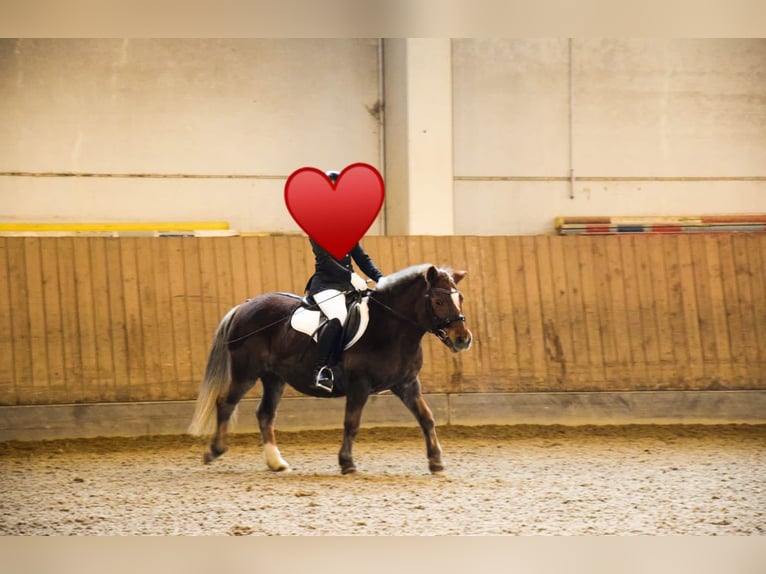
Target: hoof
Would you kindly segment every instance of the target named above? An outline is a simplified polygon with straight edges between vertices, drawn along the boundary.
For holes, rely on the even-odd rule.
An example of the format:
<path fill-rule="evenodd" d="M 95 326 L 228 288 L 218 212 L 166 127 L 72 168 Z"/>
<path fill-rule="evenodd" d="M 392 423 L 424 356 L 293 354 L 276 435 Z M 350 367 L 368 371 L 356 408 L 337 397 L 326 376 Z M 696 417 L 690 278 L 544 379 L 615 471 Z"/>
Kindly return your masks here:
<path fill-rule="evenodd" d="M 203 455 L 203 460 L 205 464 L 209 464 L 225 453 L 227 449 L 224 449 L 219 451 L 213 448 L 212 448 Z"/>
<path fill-rule="evenodd" d="M 341 469 L 342 474 L 344 475 L 353 474 L 357 472 L 357 470 L 355 466 L 349 466 L 351 467 L 346 467 Z"/>
<path fill-rule="evenodd" d="M 289 464 L 283 459 L 276 445 L 268 443 L 264 445 L 264 458 L 270 471 L 279 472 L 291 469 L 290 468 Z"/>
<path fill-rule="evenodd" d="M 440 463 L 432 463 L 430 464 L 429 465 L 429 469 L 432 474 L 436 476 L 443 476 L 444 474 L 444 466 Z"/>

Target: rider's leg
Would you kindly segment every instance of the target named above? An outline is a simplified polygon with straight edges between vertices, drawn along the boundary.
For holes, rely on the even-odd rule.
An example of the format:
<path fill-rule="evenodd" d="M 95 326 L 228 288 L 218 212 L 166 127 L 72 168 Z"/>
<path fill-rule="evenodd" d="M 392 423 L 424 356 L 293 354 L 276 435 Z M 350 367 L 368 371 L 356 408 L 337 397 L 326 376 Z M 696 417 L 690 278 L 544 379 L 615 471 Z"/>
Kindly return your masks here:
<path fill-rule="evenodd" d="M 337 319 L 331 319 L 320 334 L 317 344 L 317 360 L 314 370 L 314 386 L 330 391 L 333 387 L 334 375 L 332 371 L 334 355 L 339 344 L 339 340 L 342 335 L 342 331 L 343 327 Z"/>
<path fill-rule="evenodd" d="M 345 296 L 338 290 L 328 289 L 314 295 L 314 299 L 328 319 L 328 323 L 320 333 L 317 344 L 318 356 L 314 371 L 314 386 L 326 390 L 332 390 L 334 377 L 332 370 L 333 359 L 339 346 L 343 328 L 347 313 L 345 302 Z"/>

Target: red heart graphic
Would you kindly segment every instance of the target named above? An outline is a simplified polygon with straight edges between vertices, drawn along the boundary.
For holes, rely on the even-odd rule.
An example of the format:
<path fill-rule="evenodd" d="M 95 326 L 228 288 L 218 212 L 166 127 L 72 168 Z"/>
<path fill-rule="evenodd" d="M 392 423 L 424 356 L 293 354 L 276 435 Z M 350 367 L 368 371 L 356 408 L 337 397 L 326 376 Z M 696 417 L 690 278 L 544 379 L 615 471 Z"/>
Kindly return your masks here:
<path fill-rule="evenodd" d="M 355 163 L 345 168 L 339 175 L 334 185 L 322 171 L 311 167 L 300 168 L 291 174 L 285 184 L 284 197 L 287 208 L 296 223 L 315 241 L 338 260 L 342 259 L 362 237 L 373 223 L 384 201 L 384 184 L 381 175 L 373 166 L 363 163 Z"/>

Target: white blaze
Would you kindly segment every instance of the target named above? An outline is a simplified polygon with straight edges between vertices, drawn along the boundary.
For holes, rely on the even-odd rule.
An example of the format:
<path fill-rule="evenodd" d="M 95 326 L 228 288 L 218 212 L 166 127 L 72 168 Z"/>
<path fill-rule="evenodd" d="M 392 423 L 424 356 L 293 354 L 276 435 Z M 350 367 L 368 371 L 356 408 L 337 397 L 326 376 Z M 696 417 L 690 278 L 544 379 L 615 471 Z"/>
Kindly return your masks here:
<path fill-rule="evenodd" d="M 462 310 L 460 304 L 460 296 L 459 292 L 455 292 L 450 295 L 455 306 L 458 310 L 458 311 L 462 312 Z"/>

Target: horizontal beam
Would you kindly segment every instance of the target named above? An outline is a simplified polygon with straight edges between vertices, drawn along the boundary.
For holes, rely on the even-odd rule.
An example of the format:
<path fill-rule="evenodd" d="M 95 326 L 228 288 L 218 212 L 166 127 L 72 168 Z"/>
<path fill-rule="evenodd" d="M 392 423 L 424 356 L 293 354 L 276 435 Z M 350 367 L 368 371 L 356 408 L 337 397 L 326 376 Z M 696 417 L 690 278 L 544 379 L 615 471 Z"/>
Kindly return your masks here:
<path fill-rule="evenodd" d="M 554 425 L 701 424 L 766 424 L 766 391 L 667 391 L 434 394 L 425 395 L 439 425 L 516 425 L 521 424 Z M 185 433 L 194 411 L 194 401 L 166 401 L 158 402 L 105 403 L 0 407 L 0 441 L 17 440 L 40 440 L 110 436 L 172 435 Z M 282 399 L 276 423 L 277 430 L 292 431 L 311 429 L 341 429 L 345 400 L 296 397 Z M 412 416 L 395 396 L 385 394 L 370 397 L 363 414 L 363 427 L 412 426 L 416 424 Z M 239 422 L 233 432 L 253 433 L 258 431 L 254 413 L 259 399 L 245 399 L 240 405 Z"/>
<path fill-rule="evenodd" d="M 750 181 L 761 182 L 766 181 L 766 176 L 756 175 L 727 176 L 609 176 L 578 175 L 575 179 L 579 182 L 737 182 Z M 491 176 L 469 175 L 455 175 L 453 181 L 486 182 L 569 182 L 573 178 L 569 175 L 550 176 L 534 175 L 497 175 Z"/>
<path fill-rule="evenodd" d="M 184 231 L 207 230 L 229 230 L 228 222 L 220 221 L 166 222 L 158 222 L 146 221 L 144 222 L 0 222 L 0 231 L 7 232 L 113 232 L 148 231 Z"/>

